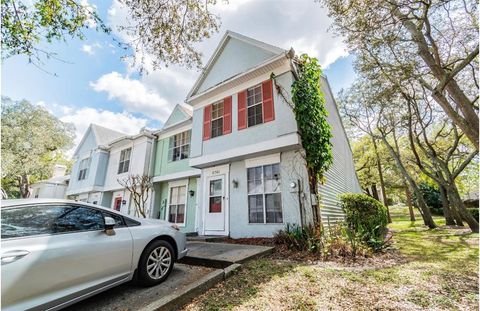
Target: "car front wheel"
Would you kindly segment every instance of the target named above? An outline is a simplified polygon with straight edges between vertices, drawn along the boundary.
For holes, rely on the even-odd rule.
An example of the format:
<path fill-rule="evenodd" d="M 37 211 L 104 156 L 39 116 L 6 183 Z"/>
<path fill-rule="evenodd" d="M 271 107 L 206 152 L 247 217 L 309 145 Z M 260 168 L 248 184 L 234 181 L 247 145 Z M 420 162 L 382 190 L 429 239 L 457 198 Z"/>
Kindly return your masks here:
<path fill-rule="evenodd" d="M 150 286 L 158 284 L 164 281 L 172 271 L 174 264 L 174 253 L 173 248 L 170 243 L 162 240 L 158 240 L 151 243 L 144 251 L 141 256 L 138 269 L 139 283 L 145 286 Z"/>

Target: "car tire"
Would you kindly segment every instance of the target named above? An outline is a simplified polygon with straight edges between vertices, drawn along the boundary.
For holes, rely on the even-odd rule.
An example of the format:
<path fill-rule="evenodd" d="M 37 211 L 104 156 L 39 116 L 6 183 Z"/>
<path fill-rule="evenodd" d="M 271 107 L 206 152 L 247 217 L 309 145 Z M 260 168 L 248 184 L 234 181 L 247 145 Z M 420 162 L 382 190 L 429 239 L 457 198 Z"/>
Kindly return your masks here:
<path fill-rule="evenodd" d="M 175 254 L 172 246 L 169 242 L 162 240 L 156 240 L 148 245 L 143 252 L 140 258 L 139 265 L 137 270 L 138 274 L 138 283 L 143 286 L 152 286 L 163 282 L 169 275 L 173 269 L 175 258 Z"/>

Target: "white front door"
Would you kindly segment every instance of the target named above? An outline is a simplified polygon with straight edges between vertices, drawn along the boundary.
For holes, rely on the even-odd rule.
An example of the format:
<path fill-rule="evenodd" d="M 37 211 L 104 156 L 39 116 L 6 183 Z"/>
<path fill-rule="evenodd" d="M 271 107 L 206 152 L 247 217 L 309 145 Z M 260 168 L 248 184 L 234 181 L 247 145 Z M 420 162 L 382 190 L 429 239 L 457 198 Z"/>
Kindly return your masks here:
<path fill-rule="evenodd" d="M 227 213 L 228 203 L 227 192 L 225 183 L 226 179 L 226 174 L 213 176 L 207 178 L 205 192 L 206 196 L 205 221 L 205 234 L 220 235 L 228 234 L 226 220 L 227 222 Z"/>

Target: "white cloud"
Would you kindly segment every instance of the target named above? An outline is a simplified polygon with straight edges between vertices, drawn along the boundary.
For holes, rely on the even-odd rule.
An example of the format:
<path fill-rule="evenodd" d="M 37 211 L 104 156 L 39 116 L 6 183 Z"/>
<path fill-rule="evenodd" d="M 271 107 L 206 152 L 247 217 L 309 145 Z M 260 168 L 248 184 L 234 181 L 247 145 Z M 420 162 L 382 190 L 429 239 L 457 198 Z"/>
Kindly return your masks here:
<path fill-rule="evenodd" d="M 97 6 L 94 4 L 89 3 L 88 0 L 81 0 L 80 3 L 80 5 L 84 7 L 89 14 L 93 14 L 97 9 Z M 97 25 L 95 20 L 91 17 L 89 17 L 86 21 L 87 26 L 90 28 L 95 28 Z"/>
<path fill-rule="evenodd" d="M 157 92 L 151 89 L 138 80 L 132 79 L 123 76 L 117 72 L 112 72 L 101 76 L 96 82 L 90 82 L 90 84 L 95 91 L 100 92 L 107 92 L 109 100 L 118 100 L 128 112 L 137 112 L 149 117 L 163 122 L 168 118 L 171 108 L 168 102 L 157 94 Z"/>
<path fill-rule="evenodd" d="M 42 107 L 60 119 L 61 121 L 73 124 L 75 128 L 75 132 L 74 147 L 67 151 L 67 156 L 71 157 L 76 147 L 81 140 L 87 129 L 91 123 L 95 123 L 104 127 L 128 134 L 130 135 L 139 133 L 142 128 L 146 127 L 149 122 L 148 118 L 137 117 L 126 111 L 117 112 L 89 107 L 78 108 L 74 108 L 70 106 L 42 101 L 35 102 L 35 104 Z"/>
<path fill-rule="evenodd" d="M 95 54 L 95 50 L 101 48 L 101 45 L 97 42 L 96 42 L 92 44 L 83 44 L 82 47 L 82 51 L 88 54 L 89 55 L 93 55 Z"/>
<path fill-rule="evenodd" d="M 341 38 L 327 31 L 332 21 L 327 15 L 327 10 L 314 1 L 296 1 L 286 0 L 270 1 L 232 0 L 227 3 L 220 1 L 213 8 L 212 12 L 221 18 L 221 26 L 219 33 L 197 45 L 198 50 L 203 53 L 203 61 L 205 65 L 226 30 L 232 30 L 265 42 L 287 49 L 293 47 L 298 54 L 305 52 L 317 58 L 324 69 L 340 58 L 348 55 Z M 164 67 L 159 70 L 152 71 L 148 63 L 149 56 L 146 55 L 146 67 L 149 73 L 136 80 L 131 79 L 130 81 L 137 81 L 142 85 L 152 91 L 160 98 L 165 100 L 170 108 L 176 103 L 183 102 L 187 94 L 200 72 L 175 66 Z M 126 8 L 117 0 L 113 0 L 108 13 L 108 22 L 115 35 L 125 42 L 129 42 L 132 38 L 125 33 L 118 31 L 117 26 L 131 23 Z M 126 73 L 131 74 L 136 71 L 131 62 L 127 60 L 126 65 Z M 129 111 L 135 111 L 131 105 L 127 105 Z M 141 109 L 143 105 L 138 105 Z"/>

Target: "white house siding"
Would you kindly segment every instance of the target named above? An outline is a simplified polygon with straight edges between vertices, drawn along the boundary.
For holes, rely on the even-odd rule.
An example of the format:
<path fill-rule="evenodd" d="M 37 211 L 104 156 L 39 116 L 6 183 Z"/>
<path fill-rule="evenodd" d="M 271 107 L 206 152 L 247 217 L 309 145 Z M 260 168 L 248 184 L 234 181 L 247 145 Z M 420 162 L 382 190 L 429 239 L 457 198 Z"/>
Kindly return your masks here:
<path fill-rule="evenodd" d="M 209 71 L 207 76 L 199 88 L 198 93 L 202 92 L 215 85 L 237 74 L 255 66 L 275 56 L 275 54 L 269 51 L 257 48 L 252 48 L 252 46 L 236 38 L 229 38 L 223 50 Z"/>
<path fill-rule="evenodd" d="M 41 182 L 32 186 L 32 193 L 30 197 L 37 198 L 51 198 L 64 199 L 67 186 L 68 185 L 55 183 L 45 182 Z"/>
<path fill-rule="evenodd" d="M 298 184 L 295 188 L 291 188 L 291 183 L 297 183 L 298 178 L 302 181 L 307 179 L 307 174 L 305 168 L 301 163 L 301 158 L 297 150 L 293 150 L 280 153 L 281 194 L 283 223 L 274 224 L 249 224 L 249 217 L 247 183 L 247 170 L 245 160 L 234 161 L 229 164 L 229 177 L 225 187 L 229 187 L 229 211 L 228 224 L 230 237 L 235 238 L 262 237 L 271 237 L 280 230 L 285 228 L 287 223 L 294 224 L 300 224 L 300 216 L 298 192 Z M 301 198 L 304 208 L 305 220 L 308 222 L 312 220 L 312 216 L 308 193 L 303 193 Z M 204 220 L 203 216 L 204 212 L 203 208 L 207 208 L 205 204 L 201 204 L 197 215 L 199 227 L 199 232 L 203 233 Z M 205 193 L 202 188 L 199 192 L 198 202 L 203 202 Z M 204 185 L 205 175 L 202 173 L 200 184 Z M 238 181 L 238 188 L 233 188 L 233 180 Z M 304 190 L 306 185 L 302 185 Z"/>
<path fill-rule="evenodd" d="M 108 207 L 113 208 L 116 197 L 120 197 L 127 202 L 121 206 L 121 212 L 133 214 L 135 210 L 133 201 L 131 200 L 129 191 L 123 188 L 118 181 L 126 178 L 130 175 L 143 174 L 149 174 L 152 152 L 153 138 L 149 138 L 145 136 L 142 136 L 134 140 L 125 139 L 114 144 L 110 149 L 110 155 L 107 168 L 104 190 L 107 193 L 111 194 L 111 198 L 108 202 Z M 128 148 L 132 148 L 130 159 L 128 172 L 118 174 L 118 170 L 121 151 Z M 146 205 L 150 206 L 151 195 Z M 105 204 L 108 200 L 104 200 Z"/>
<path fill-rule="evenodd" d="M 238 101 L 237 92 L 233 91 L 228 95 L 232 95 L 232 133 L 202 141 L 203 125 L 203 113 L 204 107 L 194 108 L 193 117 L 191 151 L 191 158 L 216 154 L 239 147 L 246 147 L 246 146 L 264 142 L 288 135 L 297 132 L 297 127 L 294 115 L 291 108 L 287 102 L 274 90 L 274 104 L 275 120 L 240 130 L 238 130 Z M 290 71 L 278 73 L 277 82 L 284 87 L 287 95 L 289 94 L 293 80 L 293 75 Z M 269 79 L 270 72 L 257 78 L 256 80 L 245 83 L 238 87 L 238 91 L 243 90 Z M 214 100 L 206 101 L 211 104 Z"/>
<path fill-rule="evenodd" d="M 356 174 L 353 161 L 353 157 L 347 137 L 330 88 L 327 81 L 324 77 L 321 83 L 321 87 L 325 97 L 326 103 L 326 107 L 329 113 L 328 122 L 331 125 L 333 137 L 331 140 L 333 147 L 333 163 L 329 170 L 325 173 L 326 184 L 320 185 L 321 205 L 321 215 L 324 223 L 333 222 L 343 219 L 344 215 L 339 204 L 338 196 L 343 193 L 347 192 L 360 193 L 361 189 Z"/>

